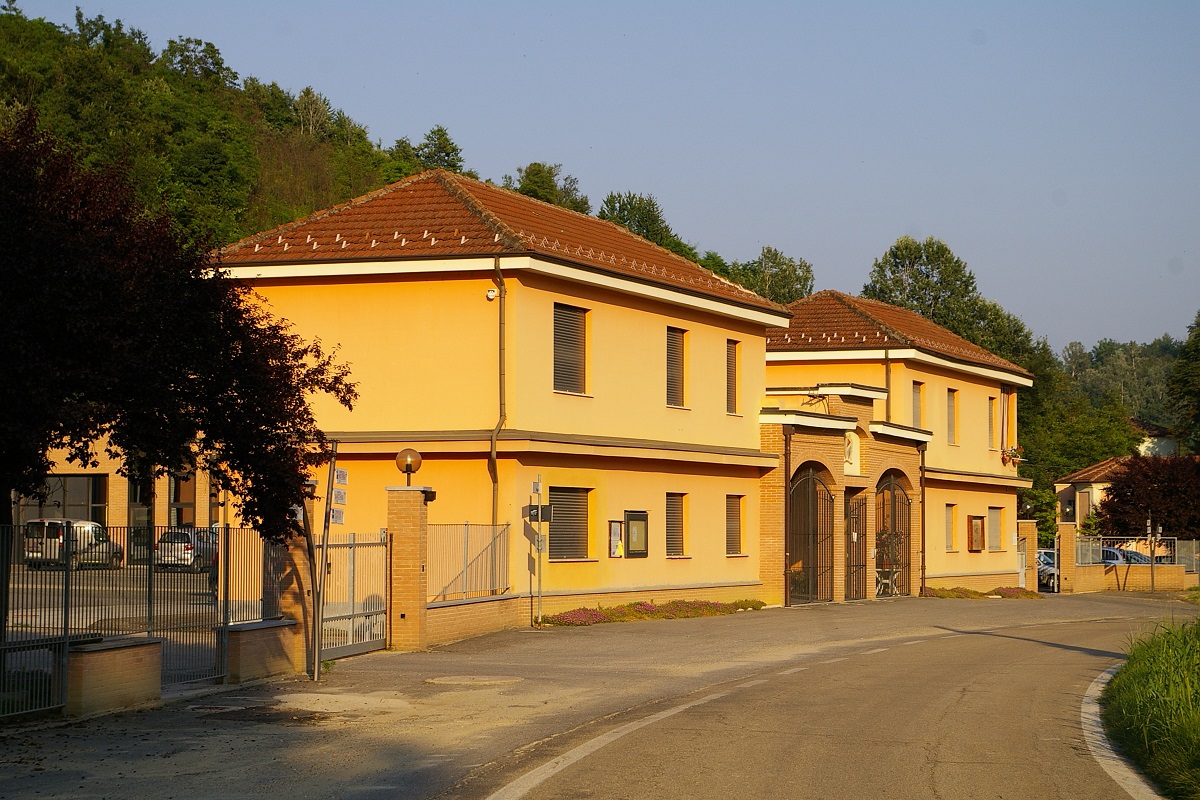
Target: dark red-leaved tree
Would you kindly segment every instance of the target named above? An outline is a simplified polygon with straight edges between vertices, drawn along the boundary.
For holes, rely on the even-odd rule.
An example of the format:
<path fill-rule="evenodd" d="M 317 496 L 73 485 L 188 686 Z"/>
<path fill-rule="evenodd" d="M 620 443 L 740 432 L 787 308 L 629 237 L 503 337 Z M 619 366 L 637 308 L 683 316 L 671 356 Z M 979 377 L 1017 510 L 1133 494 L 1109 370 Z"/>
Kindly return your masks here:
<path fill-rule="evenodd" d="M 25 113 L 0 133 L 0 364 L 0 492 L 35 492 L 51 467 L 49 453 L 62 448 L 74 463 L 88 464 L 102 448 L 142 475 L 197 468 L 211 473 L 216 484 L 237 496 L 242 519 L 275 541 L 298 530 L 289 512 L 312 491 L 304 485 L 310 469 L 326 460 L 328 447 L 310 408 L 312 395 L 326 392 L 348 407 L 357 395 L 346 368 L 317 342 L 304 341 L 262 308 L 248 289 L 222 275 L 207 248 L 189 244 L 166 216 L 140 207 L 121 171 L 94 172 L 83 168 L 66 146 L 38 128 L 34 115 Z M 11 524 L 13 508 L 8 501 L 0 503 L 0 526 Z"/>
<path fill-rule="evenodd" d="M 1122 470 L 1114 475 L 1106 496 L 1096 511 L 1101 533 L 1116 536 L 1145 536 L 1148 517 L 1156 532 L 1160 524 L 1163 535 L 1187 539 L 1200 539 L 1200 457 L 1182 456 L 1140 456 L 1134 455 L 1124 462 Z"/>

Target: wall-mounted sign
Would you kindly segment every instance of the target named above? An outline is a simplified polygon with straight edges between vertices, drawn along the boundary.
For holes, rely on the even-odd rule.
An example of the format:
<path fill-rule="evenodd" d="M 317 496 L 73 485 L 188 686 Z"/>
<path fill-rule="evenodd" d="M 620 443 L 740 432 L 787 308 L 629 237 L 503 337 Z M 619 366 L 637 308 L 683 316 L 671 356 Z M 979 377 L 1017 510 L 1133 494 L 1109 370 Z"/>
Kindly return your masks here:
<path fill-rule="evenodd" d="M 339 525 L 344 524 L 344 509 L 335 507 L 330 509 L 330 520 L 331 524 L 337 524 Z"/>
<path fill-rule="evenodd" d="M 625 511 L 625 558 L 643 558 L 648 556 L 648 513 L 644 511 Z"/>
<path fill-rule="evenodd" d="M 618 520 L 609 520 L 609 527 L 610 558 L 622 558 L 624 554 L 623 529 L 623 523 Z"/>
<path fill-rule="evenodd" d="M 345 489 L 335 488 L 332 494 L 332 503 L 339 505 L 346 505 L 347 494 Z"/>
<path fill-rule="evenodd" d="M 342 468 L 335 468 L 335 476 L 334 481 L 335 485 L 345 486 L 348 485 L 348 473 L 346 469 Z"/>
<path fill-rule="evenodd" d="M 530 522 L 553 522 L 553 507 L 548 504 L 539 506 L 535 504 L 528 507 L 528 518 Z"/>

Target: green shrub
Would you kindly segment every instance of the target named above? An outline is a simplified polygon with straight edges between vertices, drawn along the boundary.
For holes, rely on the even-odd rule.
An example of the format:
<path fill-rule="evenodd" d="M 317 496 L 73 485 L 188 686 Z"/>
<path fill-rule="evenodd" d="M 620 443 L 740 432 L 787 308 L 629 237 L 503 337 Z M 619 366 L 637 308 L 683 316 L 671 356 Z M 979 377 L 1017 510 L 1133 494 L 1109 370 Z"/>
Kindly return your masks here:
<path fill-rule="evenodd" d="M 1159 786 L 1166 796 L 1175 800 L 1195 800 L 1200 797 L 1200 622 L 1163 624 L 1156 632 L 1133 643 L 1127 661 L 1107 685 L 1101 697 L 1103 721 L 1110 736 Z"/>

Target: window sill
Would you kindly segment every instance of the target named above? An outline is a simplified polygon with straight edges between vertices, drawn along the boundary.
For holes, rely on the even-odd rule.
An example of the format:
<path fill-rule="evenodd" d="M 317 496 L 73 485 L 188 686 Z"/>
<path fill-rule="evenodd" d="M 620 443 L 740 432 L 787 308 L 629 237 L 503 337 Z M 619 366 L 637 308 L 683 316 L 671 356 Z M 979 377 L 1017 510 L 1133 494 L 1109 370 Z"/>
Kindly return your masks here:
<path fill-rule="evenodd" d="M 552 564 L 569 563 L 599 563 L 599 558 L 548 558 L 548 562 Z"/>
<path fill-rule="evenodd" d="M 574 392 L 556 389 L 553 390 L 554 394 L 576 397 L 592 398 L 593 395 L 583 392 Z"/>
<path fill-rule="evenodd" d="M 666 407 L 669 409 L 685 411 L 692 411 L 691 407 L 684 405 L 676 405 L 667 403 Z"/>
<path fill-rule="evenodd" d="M 693 556 L 687 555 L 666 555 L 667 560 L 691 560 Z"/>
<path fill-rule="evenodd" d="M 947 549 L 944 551 L 948 554 L 956 554 L 962 552 L 958 549 L 956 548 L 954 549 Z"/>
<path fill-rule="evenodd" d="M 728 558 L 748 558 L 750 554 L 746 553 L 739 553 L 735 554 L 727 553 L 726 556 Z"/>
<path fill-rule="evenodd" d="M 726 411 L 726 416 L 730 417 L 739 418 L 743 418 L 744 416 L 743 414 L 736 412 L 732 412 Z"/>

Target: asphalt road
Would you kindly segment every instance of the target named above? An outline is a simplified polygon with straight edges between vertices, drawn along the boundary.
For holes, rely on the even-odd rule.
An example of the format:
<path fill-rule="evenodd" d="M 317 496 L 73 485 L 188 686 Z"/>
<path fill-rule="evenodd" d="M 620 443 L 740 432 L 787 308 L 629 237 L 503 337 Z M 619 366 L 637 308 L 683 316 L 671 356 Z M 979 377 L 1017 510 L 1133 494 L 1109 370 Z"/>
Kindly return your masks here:
<path fill-rule="evenodd" d="M 667 798 L 1118 798 L 1126 796 L 1095 762 L 1080 730 L 1080 699 L 1097 674 L 1119 661 L 1126 643 L 1164 619 L 1193 617 L 1198 609 L 1163 596 L 1101 594 L 1018 601 L 903 599 L 742 613 L 730 617 L 497 633 L 419 654 L 377 653 L 340 661 L 321 684 L 292 679 L 179 700 L 164 707 L 38 728 L 0 730 L 0 795 L 5 797 L 236 798 Z"/>

